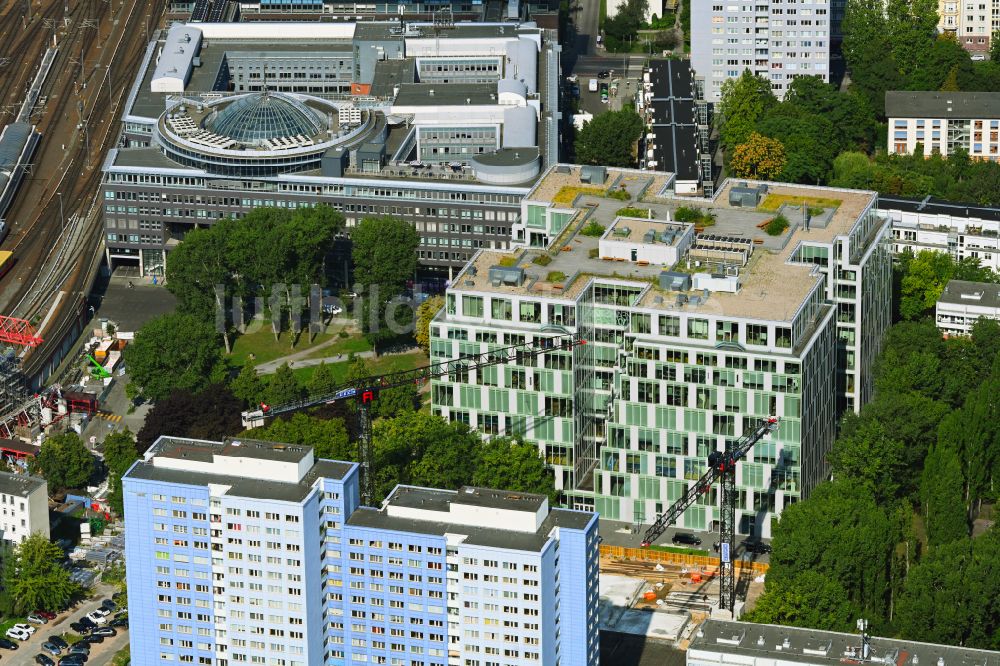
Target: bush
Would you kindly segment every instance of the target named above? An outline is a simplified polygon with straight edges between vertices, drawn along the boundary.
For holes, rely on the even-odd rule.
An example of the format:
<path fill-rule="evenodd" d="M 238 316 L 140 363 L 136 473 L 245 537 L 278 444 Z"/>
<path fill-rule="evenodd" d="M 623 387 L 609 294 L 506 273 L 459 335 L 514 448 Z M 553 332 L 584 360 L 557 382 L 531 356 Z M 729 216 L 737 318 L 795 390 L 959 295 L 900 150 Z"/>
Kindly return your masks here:
<path fill-rule="evenodd" d="M 782 234 L 789 226 L 789 221 L 784 216 L 779 214 L 773 218 L 765 225 L 764 229 L 766 233 L 772 236 L 777 236 Z"/>
<path fill-rule="evenodd" d="M 601 237 L 605 231 L 605 227 L 597 222 L 595 221 L 591 221 L 581 229 L 580 234 L 589 237 Z"/>
<path fill-rule="evenodd" d="M 552 271 L 547 274 L 546 281 L 552 283 L 559 283 L 565 281 L 567 277 L 566 274 L 560 271 Z"/>
<path fill-rule="evenodd" d="M 686 206 L 682 206 L 674 210 L 673 219 L 680 222 L 691 223 L 699 221 L 702 216 L 702 211 L 696 208 Z"/>
<path fill-rule="evenodd" d="M 617 210 L 616 215 L 627 217 L 648 218 L 649 210 L 628 206 L 630 207 L 624 207 Z"/>
<path fill-rule="evenodd" d="M 514 267 L 517 263 L 517 258 L 514 256 L 505 256 L 500 259 L 499 265 L 503 267 Z"/>
<path fill-rule="evenodd" d="M 618 190 L 609 190 L 605 193 L 607 197 L 612 198 L 623 201 L 627 201 L 631 200 L 631 195 L 626 191 L 628 190 L 620 189 Z"/>
<path fill-rule="evenodd" d="M 546 266 L 551 263 L 552 259 L 549 255 L 545 254 L 541 254 L 532 258 L 532 262 L 542 266 Z"/>
<path fill-rule="evenodd" d="M 598 258 L 599 254 L 599 248 L 591 248 L 588 252 L 588 254 L 589 258 L 593 259 Z"/>

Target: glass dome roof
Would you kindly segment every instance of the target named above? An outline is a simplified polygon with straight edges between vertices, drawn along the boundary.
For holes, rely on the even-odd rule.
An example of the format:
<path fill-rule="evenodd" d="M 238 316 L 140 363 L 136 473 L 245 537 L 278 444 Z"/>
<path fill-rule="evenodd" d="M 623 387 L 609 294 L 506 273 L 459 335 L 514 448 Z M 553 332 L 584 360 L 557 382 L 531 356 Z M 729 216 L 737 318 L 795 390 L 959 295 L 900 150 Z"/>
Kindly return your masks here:
<path fill-rule="evenodd" d="M 302 135 L 310 138 L 326 129 L 326 124 L 322 117 L 300 101 L 286 94 L 266 91 L 243 96 L 220 110 L 208 128 L 214 133 L 226 136 L 243 144 L 260 145 L 264 140 Z"/>

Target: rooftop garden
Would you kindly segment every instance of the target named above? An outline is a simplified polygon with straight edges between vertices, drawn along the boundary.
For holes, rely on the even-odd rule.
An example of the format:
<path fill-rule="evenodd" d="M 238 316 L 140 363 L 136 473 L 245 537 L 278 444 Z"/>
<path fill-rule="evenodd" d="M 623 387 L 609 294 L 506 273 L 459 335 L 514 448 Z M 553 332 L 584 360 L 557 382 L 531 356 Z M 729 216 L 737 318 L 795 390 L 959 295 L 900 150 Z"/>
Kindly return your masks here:
<path fill-rule="evenodd" d="M 709 211 L 698 208 L 686 206 L 681 206 L 673 212 L 673 220 L 686 223 L 692 223 L 697 226 L 702 227 L 707 227 L 715 224 L 715 215 Z"/>
<path fill-rule="evenodd" d="M 586 195 L 616 199 L 622 201 L 629 201 L 632 197 L 630 193 L 624 189 L 613 190 L 590 186 L 575 186 L 567 185 L 560 188 L 551 201 L 558 205 L 567 206 L 571 205 L 576 198 L 581 195 Z"/>
<path fill-rule="evenodd" d="M 810 208 L 809 212 L 813 215 L 820 214 L 821 210 L 816 213 L 815 209 L 836 208 L 840 206 L 842 201 L 837 199 L 814 197 L 807 197 L 773 193 L 766 196 L 757 209 L 766 212 L 777 212 L 782 205 L 787 205 L 800 206 L 804 205 Z"/>
<path fill-rule="evenodd" d="M 649 209 L 645 209 L 628 206 L 616 210 L 616 214 L 617 216 L 648 219 L 650 213 Z"/>

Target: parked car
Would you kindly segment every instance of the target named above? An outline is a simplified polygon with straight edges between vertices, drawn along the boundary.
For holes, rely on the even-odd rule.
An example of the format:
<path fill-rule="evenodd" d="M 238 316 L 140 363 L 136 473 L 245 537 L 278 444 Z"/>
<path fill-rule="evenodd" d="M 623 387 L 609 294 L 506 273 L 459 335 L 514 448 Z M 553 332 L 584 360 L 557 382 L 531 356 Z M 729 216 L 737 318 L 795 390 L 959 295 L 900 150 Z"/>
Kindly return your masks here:
<path fill-rule="evenodd" d="M 34 659 L 35 663 L 41 666 L 55 666 L 55 661 L 48 656 L 44 654 L 37 654 Z"/>
<path fill-rule="evenodd" d="M 83 635 L 89 632 L 93 627 L 86 625 L 81 622 L 71 622 L 69 626 L 71 630 L 79 634 Z"/>
<path fill-rule="evenodd" d="M 18 645 L 17 643 L 6 638 L 0 638 L 0 647 L 5 649 L 14 650 L 18 649 Z"/>
<path fill-rule="evenodd" d="M 31 613 L 26 618 L 29 622 L 41 625 L 46 624 L 48 620 L 44 617 L 36 613 Z"/>
<path fill-rule="evenodd" d="M 111 599 L 116 602 L 123 597 L 123 592 L 116 592 L 112 594 Z"/>
<path fill-rule="evenodd" d="M 56 618 L 58 614 L 47 611 L 37 610 L 33 613 L 51 621 Z"/>
<path fill-rule="evenodd" d="M 599 72 L 598 71 L 597 77 L 600 79 L 605 79 L 609 78 L 610 74 L 609 71 L 603 70 Z"/>
<path fill-rule="evenodd" d="M 741 544 L 747 552 L 755 554 L 764 554 L 771 553 L 772 549 L 771 545 L 755 539 L 746 539 Z"/>
<path fill-rule="evenodd" d="M 113 613 L 119 609 L 116 603 L 110 599 L 104 599 L 101 605 L 101 609 L 106 611 L 109 613 Z"/>
<path fill-rule="evenodd" d="M 7 638 L 22 641 L 30 639 L 31 634 L 25 631 L 18 629 L 14 627 L 10 627 L 5 634 Z"/>
<path fill-rule="evenodd" d="M 96 625 L 102 625 L 107 623 L 107 615 L 99 610 L 90 612 L 85 617 Z"/>
<path fill-rule="evenodd" d="M 24 631 L 31 635 L 37 631 L 35 627 L 29 624 L 25 623 L 17 623 L 11 628 L 19 629 Z"/>
<path fill-rule="evenodd" d="M 82 640 L 92 644 L 95 643 L 103 643 L 105 637 L 100 635 L 96 635 L 93 632 Z"/>
<path fill-rule="evenodd" d="M 65 649 L 69 647 L 69 645 L 61 636 L 57 635 L 52 635 L 48 640 L 62 649 Z"/>
<path fill-rule="evenodd" d="M 86 657 L 82 655 L 68 655 L 63 657 L 59 661 L 59 666 L 82 666 L 86 661 Z"/>
<path fill-rule="evenodd" d="M 42 644 L 42 649 L 54 656 L 58 656 L 62 652 L 61 648 L 50 641 L 47 641 Z"/>
<path fill-rule="evenodd" d="M 129 621 L 127 616 L 123 616 L 121 617 L 117 617 L 110 622 L 110 626 L 115 627 L 119 627 L 123 628 L 128 629 L 129 625 Z"/>
<path fill-rule="evenodd" d="M 117 630 L 109 626 L 106 626 L 95 629 L 90 636 L 112 637 L 117 635 Z"/>
<path fill-rule="evenodd" d="M 91 629 L 96 628 L 97 624 L 87 616 L 83 616 L 85 617 L 80 618 L 79 623 L 90 628 Z"/>
<path fill-rule="evenodd" d="M 90 647 L 89 643 L 82 642 L 74 645 L 68 652 L 68 654 L 73 655 L 81 655 L 89 658 L 90 652 Z"/>
<path fill-rule="evenodd" d="M 702 540 L 694 534 L 679 532 L 672 537 L 672 543 L 675 544 L 698 546 L 702 543 Z"/>

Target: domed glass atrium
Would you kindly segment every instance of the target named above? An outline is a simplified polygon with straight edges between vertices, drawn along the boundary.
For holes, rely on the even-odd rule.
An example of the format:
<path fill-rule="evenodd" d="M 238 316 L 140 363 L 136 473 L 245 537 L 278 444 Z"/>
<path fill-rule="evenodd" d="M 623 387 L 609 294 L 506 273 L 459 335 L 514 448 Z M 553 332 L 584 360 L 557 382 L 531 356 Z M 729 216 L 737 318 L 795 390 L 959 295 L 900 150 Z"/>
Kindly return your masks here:
<path fill-rule="evenodd" d="M 225 107 L 209 123 L 207 129 L 217 134 L 226 136 L 245 145 L 259 146 L 266 140 L 298 136 L 313 137 L 326 129 L 326 122 L 304 103 L 287 94 L 265 91 L 243 96 Z"/>

